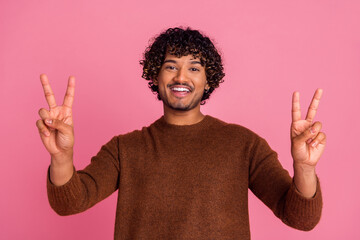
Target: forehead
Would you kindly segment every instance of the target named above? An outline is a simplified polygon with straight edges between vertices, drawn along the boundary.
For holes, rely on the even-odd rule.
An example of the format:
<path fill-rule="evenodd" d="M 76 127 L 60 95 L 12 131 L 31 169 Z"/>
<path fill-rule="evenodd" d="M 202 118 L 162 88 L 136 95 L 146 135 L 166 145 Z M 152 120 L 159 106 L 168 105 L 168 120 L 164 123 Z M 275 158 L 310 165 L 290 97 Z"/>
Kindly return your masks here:
<path fill-rule="evenodd" d="M 178 56 L 168 53 L 167 53 L 165 57 L 164 62 L 168 62 L 167 61 L 171 62 L 182 63 L 199 64 L 201 64 L 201 59 L 199 57 L 195 57 L 191 54 L 186 55 L 178 57 Z"/>

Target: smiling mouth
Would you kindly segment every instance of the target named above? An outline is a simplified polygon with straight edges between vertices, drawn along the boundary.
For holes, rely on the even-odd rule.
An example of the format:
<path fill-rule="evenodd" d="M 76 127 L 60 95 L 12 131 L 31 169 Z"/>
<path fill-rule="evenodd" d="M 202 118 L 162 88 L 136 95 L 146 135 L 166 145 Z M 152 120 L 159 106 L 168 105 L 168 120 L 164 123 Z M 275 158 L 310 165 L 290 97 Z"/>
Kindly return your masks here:
<path fill-rule="evenodd" d="M 190 86 L 184 85 L 175 84 L 167 86 L 169 87 L 171 91 L 176 92 L 181 92 L 188 93 L 193 91 L 193 90 Z"/>
<path fill-rule="evenodd" d="M 173 87 L 169 89 L 173 90 L 171 91 L 178 92 L 191 92 L 190 89 L 183 87 Z"/>
<path fill-rule="evenodd" d="M 183 98 L 185 97 L 193 91 L 193 90 L 190 86 L 184 85 L 170 85 L 169 88 L 174 96 L 177 98 Z"/>

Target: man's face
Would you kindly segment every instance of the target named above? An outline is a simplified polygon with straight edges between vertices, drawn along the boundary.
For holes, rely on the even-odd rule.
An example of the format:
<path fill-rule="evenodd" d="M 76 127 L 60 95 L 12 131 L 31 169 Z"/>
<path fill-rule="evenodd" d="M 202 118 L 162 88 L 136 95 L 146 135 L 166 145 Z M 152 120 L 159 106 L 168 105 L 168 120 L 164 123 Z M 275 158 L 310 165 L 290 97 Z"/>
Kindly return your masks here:
<path fill-rule="evenodd" d="M 179 58 L 174 55 L 167 54 L 158 76 L 154 82 L 157 86 L 158 84 L 159 94 L 165 106 L 175 110 L 186 111 L 194 108 L 200 106 L 200 104 L 205 88 L 208 88 L 206 77 L 205 69 L 201 64 L 200 59 L 195 58 L 191 55 L 183 56 Z"/>

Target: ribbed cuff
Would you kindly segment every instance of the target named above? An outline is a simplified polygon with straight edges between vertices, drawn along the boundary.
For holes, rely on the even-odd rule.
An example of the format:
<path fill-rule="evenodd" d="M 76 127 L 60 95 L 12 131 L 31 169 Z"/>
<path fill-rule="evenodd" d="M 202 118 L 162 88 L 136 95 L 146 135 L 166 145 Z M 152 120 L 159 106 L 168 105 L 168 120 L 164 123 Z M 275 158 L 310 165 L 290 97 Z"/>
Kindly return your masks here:
<path fill-rule="evenodd" d="M 304 217 L 317 215 L 321 215 L 322 205 L 322 196 L 319 179 L 317 177 L 317 184 L 316 191 L 315 195 L 311 198 L 307 198 L 301 195 L 301 193 L 297 190 L 295 185 L 293 181 L 287 195 L 287 203 L 286 207 L 288 211 L 292 212 L 296 212 L 298 216 Z"/>
<path fill-rule="evenodd" d="M 76 201 L 81 195 L 81 189 L 80 187 L 82 183 L 74 167 L 73 175 L 68 182 L 61 186 L 56 186 L 51 182 L 50 177 L 50 165 L 47 174 L 47 193 L 49 202 L 52 208 L 60 215 L 64 215 L 71 214 L 77 207 Z"/>
<path fill-rule="evenodd" d="M 321 216 L 323 202 L 322 201 L 322 195 L 319 180 L 317 177 L 317 187 L 316 192 L 313 198 L 307 198 L 301 195 L 297 190 L 293 181 L 292 184 L 287 194 L 286 199 L 285 207 L 284 211 L 285 217 L 283 221 L 288 224 L 288 225 L 300 230 L 307 231 L 312 230 L 317 224 L 320 220 Z"/>

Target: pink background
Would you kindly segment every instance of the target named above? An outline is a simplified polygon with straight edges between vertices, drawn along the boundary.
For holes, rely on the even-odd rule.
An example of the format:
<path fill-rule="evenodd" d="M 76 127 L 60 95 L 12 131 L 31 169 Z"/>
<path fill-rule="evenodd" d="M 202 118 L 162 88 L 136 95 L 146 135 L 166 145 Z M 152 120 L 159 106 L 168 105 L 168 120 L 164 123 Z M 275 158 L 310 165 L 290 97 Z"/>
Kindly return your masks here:
<path fill-rule="evenodd" d="M 141 67 L 138 63 L 150 38 L 169 27 L 182 25 L 200 29 L 214 40 L 223 55 L 226 74 L 225 81 L 202 109 L 203 113 L 212 115 L 226 121 L 244 125 L 264 137 L 279 154 L 281 163 L 292 173 L 292 160 L 290 154 L 289 130 L 292 91 L 298 90 L 301 94 L 301 102 L 304 116 L 315 88 L 321 87 L 325 90 L 317 116 L 328 137 L 327 149 L 319 163 L 317 170 L 323 187 L 324 205 L 322 218 L 318 226 L 311 232 L 303 232 L 289 228 L 282 223 L 256 198 L 250 193 L 250 215 L 252 239 L 360 239 L 359 220 L 360 208 L 359 175 L 359 149 L 360 31 L 360 5 L 358 1 L 312 1 L 267 0 L 247 1 L 132 1 L 63 1 L 27 0 L 9 1 L 1 0 L 0 5 L 0 123 L 1 129 L 0 156 L 0 239 L 113 239 L 113 234 L 117 193 L 82 214 L 66 217 L 57 216 L 49 206 L 46 193 L 46 172 L 49 162 L 49 156 L 42 144 L 35 125 L 40 107 L 47 107 L 38 76 L 42 73 L 48 74 L 58 102 L 62 102 L 68 75 L 76 75 L 77 81 L 74 107 L 75 135 L 75 164 L 78 170 L 85 167 L 93 156 L 112 136 L 140 128 L 151 123 L 162 115 L 162 106 L 148 88 L 141 76 Z"/>

